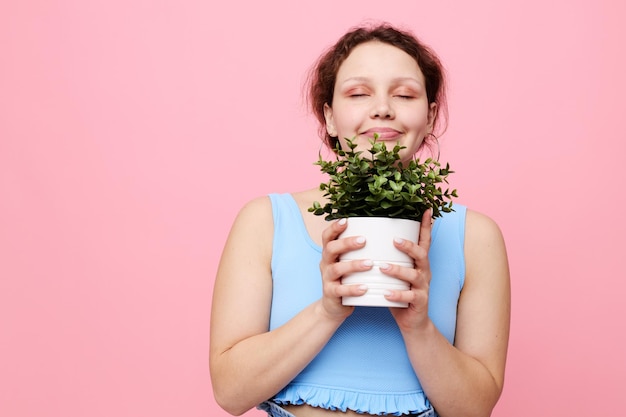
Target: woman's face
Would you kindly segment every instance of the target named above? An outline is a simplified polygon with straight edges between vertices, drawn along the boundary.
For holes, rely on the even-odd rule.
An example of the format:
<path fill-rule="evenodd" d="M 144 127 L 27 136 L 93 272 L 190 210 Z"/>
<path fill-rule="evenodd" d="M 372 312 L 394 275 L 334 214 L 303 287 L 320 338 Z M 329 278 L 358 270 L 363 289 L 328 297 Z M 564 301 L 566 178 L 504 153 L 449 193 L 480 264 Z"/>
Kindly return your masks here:
<path fill-rule="evenodd" d="M 388 142 L 387 148 L 391 148 L 397 143 L 407 148 L 400 152 L 403 160 L 410 160 L 419 148 L 427 134 L 432 132 L 434 118 L 437 110 L 435 102 L 429 105 L 426 93 L 424 77 L 416 61 L 409 55 L 397 47 L 382 42 L 372 41 L 356 46 L 339 68 L 334 89 L 333 103 L 325 105 L 326 128 L 330 135 L 337 137 L 345 150 L 345 138 L 355 139 L 359 150 L 369 149 L 369 141 L 373 139 L 375 133 L 379 135 L 378 140 Z"/>

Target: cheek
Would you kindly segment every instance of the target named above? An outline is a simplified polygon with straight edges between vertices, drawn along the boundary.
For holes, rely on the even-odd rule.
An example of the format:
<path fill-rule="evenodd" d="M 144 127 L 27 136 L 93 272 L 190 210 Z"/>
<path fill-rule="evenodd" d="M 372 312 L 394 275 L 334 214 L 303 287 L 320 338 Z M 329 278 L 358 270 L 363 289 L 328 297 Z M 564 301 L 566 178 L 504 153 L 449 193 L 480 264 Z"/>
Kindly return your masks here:
<path fill-rule="evenodd" d="M 358 119 L 354 114 L 343 112 L 345 113 L 341 113 L 341 117 L 335 117 L 335 126 L 337 130 L 346 134 L 350 133 L 355 132 L 358 124 Z"/>
<path fill-rule="evenodd" d="M 418 118 L 413 118 L 409 123 L 408 121 L 407 127 L 414 132 L 417 136 L 421 137 L 425 135 L 428 131 L 428 120 L 426 117 L 422 118 L 421 116 Z"/>
<path fill-rule="evenodd" d="M 356 105 L 353 103 L 348 103 L 342 100 L 340 100 L 335 103 L 333 107 L 334 111 L 333 113 L 336 125 L 342 125 L 346 126 L 354 123 L 363 118 L 365 110 L 362 105 Z"/>

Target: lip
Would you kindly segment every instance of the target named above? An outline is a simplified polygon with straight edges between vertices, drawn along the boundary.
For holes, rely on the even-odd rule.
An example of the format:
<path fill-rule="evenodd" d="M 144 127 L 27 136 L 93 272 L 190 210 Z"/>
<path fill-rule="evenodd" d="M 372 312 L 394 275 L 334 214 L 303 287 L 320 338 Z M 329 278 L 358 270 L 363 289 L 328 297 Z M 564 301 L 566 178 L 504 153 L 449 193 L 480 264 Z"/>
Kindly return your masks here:
<path fill-rule="evenodd" d="M 392 140 L 397 138 L 402 135 L 402 132 L 392 128 L 386 127 L 374 127 L 367 130 L 361 133 L 363 135 L 373 139 L 374 134 L 378 134 L 378 139 L 383 140 Z"/>

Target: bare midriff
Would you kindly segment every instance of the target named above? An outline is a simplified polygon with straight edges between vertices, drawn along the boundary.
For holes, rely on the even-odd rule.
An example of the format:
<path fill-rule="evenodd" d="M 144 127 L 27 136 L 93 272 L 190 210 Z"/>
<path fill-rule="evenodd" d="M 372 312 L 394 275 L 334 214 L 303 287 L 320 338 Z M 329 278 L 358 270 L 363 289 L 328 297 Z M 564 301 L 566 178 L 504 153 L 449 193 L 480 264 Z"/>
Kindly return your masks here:
<path fill-rule="evenodd" d="M 339 410 L 335 411 L 325 409 L 317 407 L 313 407 L 305 404 L 306 405 L 284 405 L 281 407 L 293 414 L 297 417 L 322 417 L 335 416 L 335 417 L 339 415 L 343 417 L 363 417 L 365 414 L 359 414 L 348 409 L 345 413 Z"/>

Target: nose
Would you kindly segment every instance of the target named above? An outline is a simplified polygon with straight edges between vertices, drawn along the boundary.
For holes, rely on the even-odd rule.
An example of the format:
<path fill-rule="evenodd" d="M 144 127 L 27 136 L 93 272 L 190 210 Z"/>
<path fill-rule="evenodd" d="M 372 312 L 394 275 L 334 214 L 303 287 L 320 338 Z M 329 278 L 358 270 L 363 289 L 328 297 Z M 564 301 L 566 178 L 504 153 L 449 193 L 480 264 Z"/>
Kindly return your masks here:
<path fill-rule="evenodd" d="M 373 104 L 372 109 L 370 113 L 370 117 L 377 119 L 391 119 L 395 118 L 395 114 L 392 107 L 388 97 L 377 97 Z"/>

